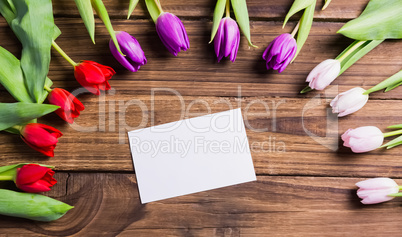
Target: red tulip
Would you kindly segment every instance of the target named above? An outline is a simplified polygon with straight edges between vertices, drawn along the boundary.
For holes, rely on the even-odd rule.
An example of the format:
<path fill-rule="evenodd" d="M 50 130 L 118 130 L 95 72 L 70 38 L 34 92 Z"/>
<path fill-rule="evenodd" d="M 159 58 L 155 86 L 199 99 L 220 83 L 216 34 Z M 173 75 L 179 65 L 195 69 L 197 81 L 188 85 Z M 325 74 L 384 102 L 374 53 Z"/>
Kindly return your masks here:
<path fill-rule="evenodd" d="M 89 91 L 94 94 L 99 95 L 101 90 L 105 91 L 112 89 L 108 81 L 116 72 L 110 67 L 91 61 L 87 60 L 83 60 L 75 67 L 74 72 L 75 77 L 78 82 Z"/>
<path fill-rule="evenodd" d="M 83 105 L 76 97 L 67 91 L 63 89 L 59 88 L 54 88 L 49 94 L 48 99 L 50 103 L 61 107 L 55 111 L 61 118 L 69 123 L 73 123 L 75 118 L 76 118 L 80 115 L 80 111 L 84 110 L 85 107 Z"/>
<path fill-rule="evenodd" d="M 30 147 L 42 153 L 47 156 L 54 157 L 54 150 L 58 141 L 58 138 L 62 136 L 62 133 L 58 130 L 50 126 L 42 124 L 35 123 L 32 123 L 25 125 L 21 132 L 22 138 Z"/>
<path fill-rule="evenodd" d="M 49 168 L 45 167 L 35 164 L 29 164 L 17 169 L 17 172 L 15 180 L 16 186 L 23 191 L 33 193 L 50 191 L 52 186 L 58 182 L 53 178 L 54 173 L 56 173 Z"/>

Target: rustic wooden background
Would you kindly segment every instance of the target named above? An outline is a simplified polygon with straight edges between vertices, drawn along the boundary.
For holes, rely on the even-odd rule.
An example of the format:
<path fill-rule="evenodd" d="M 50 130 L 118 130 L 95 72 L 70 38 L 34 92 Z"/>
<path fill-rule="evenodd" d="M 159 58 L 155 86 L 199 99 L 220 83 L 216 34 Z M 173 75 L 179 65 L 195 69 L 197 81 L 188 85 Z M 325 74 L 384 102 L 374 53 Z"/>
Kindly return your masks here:
<path fill-rule="evenodd" d="M 162 46 L 142 0 L 130 19 L 126 20 L 128 0 L 104 1 L 115 29 L 127 31 L 139 40 L 149 62 L 135 73 L 127 71 L 115 61 L 108 49 L 109 37 L 102 23 L 96 19 L 96 45 L 92 44 L 73 1 L 69 0 L 54 1 L 55 22 L 63 32 L 56 42 L 75 60 L 93 60 L 113 67 L 118 72 L 110 82 L 114 90 L 101 97 L 85 94 L 78 96 L 87 108 L 71 127 L 53 114 L 42 118 L 42 122 L 60 129 L 64 134 L 56 149 L 54 158 L 45 158 L 25 145 L 19 137 L 4 133 L 0 134 L 1 166 L 22 162 L 37 162 L 56 166 L 58 184 L 47 195 L 76 206 L 62 218 L 49 224 L 0 216 L 0 236 L 67 236 L 249 236 L 400 236 L 402 216 L 401 199 L 378 205 L 363 206 L 356 196 L 355 182 L 368 178 L 377 177 L 392 177 L 402 182 L 402 156 L 400 147 L 388 151 L 380 150 L 364 154 L 354 154 L 340 145 L 336 152 L 323 145 L 332 145 L 345 130 L 359 126 L 374 125 L 386 131 L 386 126 L 401 123 L 401 109 L 402 89 L 396 89 L 388 93 L 377 92 L 370 95 L 369 103 L 360 111 L 350 116 L 338 120 L 338 127 L 326 128 L 328 120 L 336 125 L 336 119 L 327 115 L 329 101 L 338 93 L 356 86 L 368 88 L 400 70 L 402 65 L 402 43 L 396 40 L 387 40 L 350 68 L 334 82 L 332 87 L 324 92 L 314 92 L 304 95 L 297 94 L 306 85 L 304 81 L 310 70 L 321 61 L 335 57 L 353 41 L 335 33 L 345 22 L 358 16 L 369 0 L 334 0 L 324 12 L 320 10 L 324 1 L 318 1 L 310 36 L 296 61 L 280 74 L 266 70 L 261 55 L 266 46 L 278 35 L 292 30 L 301 14 L 294 16 L 285 28 L 281 28 L 282 22 L 293 1 L 248 0 L 252 40 L 260 48 L 249 48 L 243 35 L 235 64 L 225 60 L 220 63 L 216 62 L 212 44 L 208 44 L 215 1 L 209 0 L 180 1 L 174 0 L 161 0 L 164 10 L 175 14 L 181 18 L 188 32 L 191 48 L 174 57 Z M 152 88 L 169 88 L 178 92 L 185 102 L 184 118 L 242 107 L 245 121 L 252 127 L 266 130 L 262 132 L 247 129 L 250 144 L 265 144 L 264 150 L 255 150 L 252 154 L 258 181 L 141 205 L 125 131 L 180 120 L 182 108 L 178 96 L 168 91 L 157 91 L 152 102 Z M 79 88 L 70 65 L 54 51 L 49 76 L 57 87 L 62 87 L 72 91 Z M 0 23 L 0 45 L 19 56 L 20 46 L 2 17 Z M 0 97 L 3 102 L 12 101 L 2 87 Z M 319 143 L 306 134 L 305 129 L 321 137 Z"/>

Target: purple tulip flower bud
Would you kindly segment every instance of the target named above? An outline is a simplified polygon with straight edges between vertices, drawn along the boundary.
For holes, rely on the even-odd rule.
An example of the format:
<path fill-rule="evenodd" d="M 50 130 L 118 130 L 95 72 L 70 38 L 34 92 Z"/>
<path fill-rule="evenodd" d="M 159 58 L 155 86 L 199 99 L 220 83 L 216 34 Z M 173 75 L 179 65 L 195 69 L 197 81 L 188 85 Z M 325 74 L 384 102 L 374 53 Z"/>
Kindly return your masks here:
<path fill-rule="evenodd" d="M 266 64 L 267 70 L 271 69 L 276 70 L 280 73 L 284 70 L 295 56 L 297 50 L 297 46 L 296 41 L 291 34 L 285 33 L 287 34 L 282 34 L 275 38 L 269 45 L 264 52 L 262 58 L 266 60 Z"/>
<path fill-rule="evenodd" d="M 190 48 L 188 37 L 185 29 L 182 23 L 178 17 L 173 14 L 167 12 L 163 12 L 158 18 L 156 22 L 156 30 L 161 40 L 167 49 L 175 56 L 182 50 L 185 51 Z"/>
<path fill-rule="evenodd" d="M 118 51 L 112 40 L 110 40 L 109 45 L 110 50 L 113 55 L 118 61 L 122 65 L 130 71 L 135 72 L 139 70 L 140 66 L 147 64 L 147 60 L 141 47 L 138 41 L 132 36 L 126 32 L 122 31 L 118 31 L 120 32 L 116 32 L 116 37 L 120 47 L 122 51 L 126 56 L 121 55 Z"/>
<path fill-rule="evenodd" d="M 215 37 L 214 44 L 215 52 L 219 63 L 219 61 L 224 57 L 228 57 L 230 54 L 230 59 L 233 63 L 236 58 L 239 46 L 240 38 L 240 33 L 239 28 L 235 20 L 234 20 L 229 17 L 224 17 L 221 21 Z"/>

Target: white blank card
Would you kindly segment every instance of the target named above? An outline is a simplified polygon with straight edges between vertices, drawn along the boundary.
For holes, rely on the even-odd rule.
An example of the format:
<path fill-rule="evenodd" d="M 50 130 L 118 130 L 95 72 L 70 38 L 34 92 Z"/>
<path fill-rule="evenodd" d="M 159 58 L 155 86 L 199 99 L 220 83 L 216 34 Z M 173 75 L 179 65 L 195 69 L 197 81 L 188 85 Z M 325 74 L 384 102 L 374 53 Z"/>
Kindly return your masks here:
<path fill-rule="evenodd" d="M 227 111 L 198 117 L 128 132 L 128 136 L 137 179 L 141 202 L 146 203 L 179 196 L 257 180 L 256 178 L 251 155 L 240 108 Z"/>

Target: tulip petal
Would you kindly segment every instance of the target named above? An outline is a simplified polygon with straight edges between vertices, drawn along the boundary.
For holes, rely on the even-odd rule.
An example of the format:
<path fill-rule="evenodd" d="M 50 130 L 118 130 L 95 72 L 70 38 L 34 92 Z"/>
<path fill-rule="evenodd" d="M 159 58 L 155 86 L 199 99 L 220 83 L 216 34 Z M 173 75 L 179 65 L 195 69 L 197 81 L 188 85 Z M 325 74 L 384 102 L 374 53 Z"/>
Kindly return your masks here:
<path fill-rule="evenodd" d="M 127 69 L 133 72 L 137 71 L 134 68 L 126 58 L 118 52 L 116 47 L 115 46 L 113 41 L 111 39 L 109 42 L 109 47 L 112 54 L 120 64 L 124 66 Z M 127 53 L 124 47 L 122 46 L 121 45 L 122 52 L 127 55 Z"/>
<path fill-rule="evenodd" d="M 393 189 L 387 189 L 389 190 L 384 190 L 384 192 L 377 192 L 373 193 L 366 197 L 362 200 L 361 199 L 361 203 L 366 204 L 376 204 L 388 201 L 393 199 L 395 197 L 388 196 L 386 195 L 393 191 Z"/>
<path fill-rule="evenodd" d="M 385 188 L 397 187 L 398 185 L 393 179 L 381 177 L 379 178 L 375 178 L 369 179 L 362 181 L 356 183 L 355 185 L 363 189 L 375 189 L 379 187 L 387 187 Z"/>
<path fill-rule="evenodd" d="M 51 190 L 49 186 L 45 185 L 46 184 L 42 181 L 40 180 L 38 181 L 33 183 L 21 185 L 21 186 L 17 188 L 19 188 L 24 191 L 27 192 L 31 193 L 46 192 Z"/>
<path fill-rule="evenodd" d="M 16 182 L 19 184 L 24 184 L 36 182 L 36 181 L 41 179 L 50 169 L 36 164 L 28 164 L 18 169 L 16 178 Z"/>

